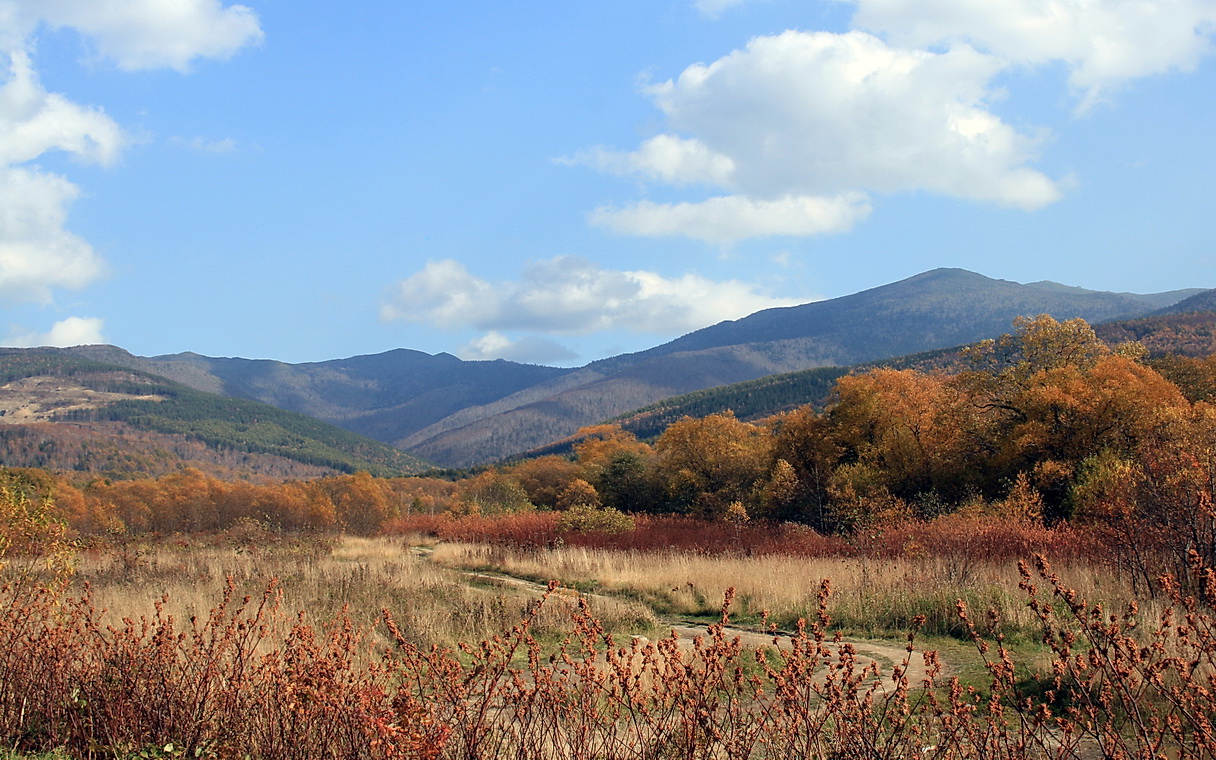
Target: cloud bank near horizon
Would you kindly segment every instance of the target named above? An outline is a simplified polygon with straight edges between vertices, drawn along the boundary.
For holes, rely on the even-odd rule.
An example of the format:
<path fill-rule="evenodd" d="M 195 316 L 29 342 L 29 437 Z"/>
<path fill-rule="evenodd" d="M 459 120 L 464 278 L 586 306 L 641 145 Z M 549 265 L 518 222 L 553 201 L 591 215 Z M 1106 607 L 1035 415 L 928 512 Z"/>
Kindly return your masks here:
<path fill-rule="evenodd" d="M 53 324 L 49 331 L 44 333 L 23 331 L 19 328 L 9 334 L 4 340 L 2 345 L 14 347 L 65 347 L 103 344 L 107 342 L 103 333 L 103 319 L 96 318 L 68 317 Z"/>
<path fill-rule="evenodd" d="M 540 363 L 573 359 L 575 354 L 557 342 L 540 336 L 574 336 L 615 329 L 666 336 L 675 335 L 728 319 L 741 317 L 762 309 L 799 303 L 793 299 L 772 297 L 756 285 L 735 280 L 715 281 L 691 273 L 670 279 L 652 271 L 611 271 L 581 257 L 563 256 L 529 263 L 515 281 L 491 282 L 471 274 L 461 263 L 450 259 L 428 262 L 423 269 L 394 284 L 380 307 L 381 320 L 427 325 L 453 331 L 472 329 L 484 334 L 461 348 L 462 359 L 509 358 Z"/>

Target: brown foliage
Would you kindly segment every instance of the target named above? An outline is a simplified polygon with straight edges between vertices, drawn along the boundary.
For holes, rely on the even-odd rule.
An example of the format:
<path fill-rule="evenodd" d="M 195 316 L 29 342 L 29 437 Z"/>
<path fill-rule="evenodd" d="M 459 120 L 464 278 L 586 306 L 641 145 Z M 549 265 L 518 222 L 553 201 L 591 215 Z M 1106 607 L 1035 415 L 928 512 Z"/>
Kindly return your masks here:
<path fill-rule="evenodd" d="M 1201 358 L 1172 355 L 1168 355 L 1152 362 L 1154 368 L 1178 387 L 1188 400 L 1195 402 L 1202 401 L 1210 403 L 1216 402 L 1216 355 L 1211 355 Z"/>
<path fill-rule="evenodd" d="M 527 495 L 530 502 L 539 507 L 546 508 L 557 508 L 560 496 L 573 481 L 582 478 L 582 468 L 577 464 L 565 458 L 554 455 L 547 455 L 528 460 L 511 468 L 511 473 Z"/>
<path fill-rule="evenodd" d="M 650 446 L 637 440 L 633 434 L 622 430 L 619 426 L 606 424 L 581 428 L 575 436 L 578 441 L 573 447 L 578 462 L 589 480 L 595 481 L 609 465 L 612 460 L 624 454 L 631 454 L 646 458 L 651 452 Z"/>
<path fill-rule="evenodd" d="M 178 623 L 157 604 L 151 617 L 108 624 L 87 596 L 61 605 L 47 595 L 6 613 L 0 624 L 0 682 L 0 732 L 7 745 L 28 751 L 64 748 L 77 757 L 128 756 L 141 751 L 211 757 L 308 758 L 322 756 L 405 758 L 434 756 L 443 734 L 427 714 L 394 688 L 392 671 L 372 661 L 364 635 L 341 618 L 316 629 L 301 615 L 294 620 L 279 611 L 273 586 L 259 600 L 235 599 L 231 588 L 205 618 Z"/>
<path fill-rule="evenodd" d="M 1034 571 L 1023 565 L 1022 586 L 1052 657 L 1045 669 L 1026 671 L 1004 644 L 999 620 L 978 621 L 961 601 L 957 613 L 984 660 L 991 681 L 984 687 L 966 686 L 946 673 L 936 653 L 919 649 L 915 630 L 908 634 L 905 657 L 889 665 L 861 664 L 852 645 L 828 635 L 830 583 L 821 584 L 817 613 L 790 632 L 771 631 L 773 650 L 750 650 L 728 627 L 733 593 L 728 590 L 720 621 L 690 642 L 673 633 L 657 640 L 620 641 L 606 631 L 580 598 L 566 638 L 547 650 L 532 631 L 555 589 L 530 607 L 518 624 L 500 635 L 453 649 L 420 647 L 383 613 L 390 649 L 372 650 L 369 635 L 341 617 L 318 627 L 279 612 L 273 585 L 260 599 L 236 600 L 230 590 L 207 616 L 180 624 L 157 607 L 149 617 L 109 625 L 86 597 L 61 605 L 48 595 L 26 601 L 0 618 L 0 735 L 5 744 L 27 752 L 60 747 L 75 757 L 128 756 L 143 752 L 209 757 L 312 758 L 654 758 L 982 758 L 996 760 L 1160 757 L 1201 758 L 1216 755 L 1211 720 L 1210 674 L 1216 671 L 1216 575 L 1195 558 L 1191 570 L 1200 593 L 1189 595 L 1169 576 L 1158 585 L 1168 604 L 1155 619 L 1141 614 L 1134 603 L 1116 612 L 1082 599 L 1039 560 Z"/>
<path fill-rule="evenodd" d="M 710 415 L 701 419 L 685 418 L 669 426 L 655 443 L 654 476 L 675 510 L 707 517 L 723 516 L 729 503 L 752 499 L 752 489 L 767 471 L 771 453 L 771 434 L 768 429 L 737 420 L 732 413 Z"/>

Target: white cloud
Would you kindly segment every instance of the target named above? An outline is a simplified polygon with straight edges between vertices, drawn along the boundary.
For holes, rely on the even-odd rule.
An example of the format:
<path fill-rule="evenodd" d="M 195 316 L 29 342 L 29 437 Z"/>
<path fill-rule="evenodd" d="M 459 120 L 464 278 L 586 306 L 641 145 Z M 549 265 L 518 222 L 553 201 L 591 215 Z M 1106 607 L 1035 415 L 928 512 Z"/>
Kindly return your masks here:
<path fill-rule="evenodd" d="M 381 320 L 427 323 L 444 328 L 459 328 L 470 324 L 479 325 L 491 323 L 500 310 L 499 295 L 491 284 L 472 275 L 456 260 L 429 261 L 423 270 L 403 280 L 393 287 L 389 299 L 380 307 Z"/>
<path fill-rule="evenodd" d="M 216 0 L 0 0 L 0 61 L 7 61 L 7 74 L 0 85 L 0 304 L 18 302 L 50 302 L 55 288 L 84 288 L 104 274 L 105 264 L 86 241 L 66 230 L 68 207 L 80 192 L 74 184 L 31 163 L 49 152 L 62 151 L 79 160 L 109 166 L 117 161 L 129 140 L 120 127 L 100 109 L 73 103 L 61 94 L 45 91 L 31 62 L 32 41 L 41 26 L 74 28 L 101 53 L 125 69 L 168 67 L 184 70 L 198 57 L 228 57 L 239 48 L 262 39 L 256 16 L 245 6 L 224 7 Z M 226 151 L 235 147 L 231 140 L 208 143 L 197 139 L 191 146 L 201 150 Z M 61 329 L 81 329 L 82 323 L 68 322 Z"/>
<path fill-rule="evenodd" d="M 705 185 L 724 191 L 713 197 L 664 204 L 650 200 L 600 207 L 589 216 L 592 224 L 634 235 L 681 235 L 721 244 L 759 235 L 813 235 L 845 231 L 869 213 L 868 194 L 924 191 L 1033 211 L 1059 200 L 1069 178 L 1052 178 L 1032 166 L 1047 132 L 1013 128 L 994 113 L 990 105 L 1004 94 L 993 82 L 1013 67 L 1063 63 L 1083 112 L 1127 80 L 1166 72 L 1191 70 L 1212 53 L 1216 24 L 1216 0 L 843 0 L 855 5 L 854 31 L 843 34 L 795 31 L 760 37 L 716 61 L 688 66 L 678 77 L 645 89 L 665 116 L 664 130 L 630 152 L 598 147 L 566 161 L 674 186 Z M 695 0 L 699 11 L 712 17 L 744 0 Z"/>
<path fill-rule="evenodd" d="M 796 304 L 796 300 L 775 298 L 762 293 L 755 285 L 734 280 L 712 281 L 690 273 L 674 280 L 649 271 L 611 271 L 581 258 L 565 256 L 533 263 L 525 269 L 519 281 L 492 283 L 471 275 L 456 261 L 429 262 L 423 270 L 395 285 L 381 311 L 382 319 L 434 325 L 451 329 L 466 328 L 503 333 L 511 331 L 573 335 L 616 329 L 663 335 L 676 335 L 724 320 L 737 318 L 765 308 Z M 493 341 L 507 340 L 501 336 L 483 338 L 483 351 L 494 347 Z"/>
<path fill-rule="evenodd" d="M 678 78 L 649 89 L 673 129 L 695 135 L 712 151 L 734 161 L 731 188 L 763 199 L 788 194 L 829 194 L 862 190 L 891 192 L 922 189 L 1031 207 L 1055 200 L 1051 182 L 1044 176 L 1041 194 L 1030 198 L 1004 191 L 1010 175 L 1021 171 L 1033 153 L 1034 141 L 1006 125 L 986 108 L 990 79 L 1000 70 L 1001 62 L 965 46 L 942 53 L 894 48 L 874 36 L 859 32 L 843 34 L 792 32 L 752 40 L 747 47 L 710 64 L 689 66 Z"/>
<path fill-rule="evenodd" d="M 28 54 L 21 49 L 10 54 L 8 78 L 0 89 L 0 164 L 9 165 L 30 161 L 51 150 L 60 150 L 73 154 L 83 160 L 109 165 L 116 160 L 126 141 L 121 129 L 101 111 L 73 104 L 61 95 L 45 92 L 33 68 Z"/>
<path fill-rule="evenodd" d="M 523 363 L 542 364 L 556 364 L 578 358 L 575 353 L 554 341 L 537 336 L 525 336 L 514 340 L 496 331 L 491 331 L 463 346 L 457 351 L 461 358 L 470 361 L 502 359 Z"/>
<path fill-rule="evenodd" d="M 1018 132 L 990 111 L 987 102 L 995 97 L 990 82 L 1007 62 L 962 44 L 941 52 L 893 47 L 870 33 L 789 32 L 754 39 L 745 47 L 709 64 L 690 65 L 677 78 L 646 88 L 666 118 L 667 130 L 630 153 L 597 148 L 572 159 L 606 171 L 631 174 L 673 185 L 700 183 L 724 188 L 729 194 L 701 201 L 666 205 L 644 202 L 621 209 L 601 208 L 591 216 L 593 223 L 639 235 L 681 235 L 718 242 L 770 234 L 811 235 L 845 231 L 870 212 L 866 194 L 925 191 L 1033 210 L 1055 201 L 1062 195 L 1055 181 L 1028 166 L 1042 138 Z"/>
<path fill-rule="evenodd" d="M 103 275 L 106 267 L 87 242 L 63 228 L 68 206 L 77 194 L 77 188 L 63 178 L 32 169 L 16 168 L 0 168 L 0 302 L 50 302 L 52 288 L 82 289 Z"/>
<path fill-rule="evenodd" d="M 52 287 L 83 288 L 102 275 L 105 267 L 88 243 L 65 229 L 68 207 L 78 194 L 78 188 L 63 177 L 21 165 L 49 151 L 59 149 L 84 160 L 106 164 L 114 162 L 126 141 L 117 125 L 98 110 L 83 108 L 43 89 L 24 50 L 11 53 L 8 79 L 0 88 L 0 303 L 18 301 L 49 302 Z"/>
<path fill-rule="evenodd" d="M 771 201 L 757 200 L 741 195 L 719 197 L 696 203 L 660 204 L 644 201 L 625 208 L 600 207 L 591 214 L 590 223 L 619 233 L 653 237 L 679 235 L 717 244 L 729 244 L 748 238 L 772 235 L 807 236 L 848 231 L 855 223 L 869 216 L 870 206 L 865 193 L 848 193 L 837 197 L 788 196 Z"/>
<path fill-rule="evenodd" d="M 254 10 L 242 5 L 225 6 L 218 0 L 23 0 L 15 5 L 36 8 L 35 15 L 52 27 L 72 27 L 92 41 L 100 55 L 113 60 L 124 70 L 170 68 L 185 72 L 197 58 L 227 59 L 244 47 L 259 44 L 264 37 Z"/>
<path fill-rule="evenodd" d="M 45 333 L 29 332 L 18 332 L 5 339 L 3 345 L 18 347 L 36 347 L 43 346 L 64 347 L 101 344 L 106 342 L 102 334 L 103 320 L 96 318 L 69 317 L 53 324 L 49 332 Z"/>
<path fill-rule="evenodd" d="M 584 164 L 605 172 L 621 175 L 637 174 L 647 178 L 678 185 L 703 183 L 721 186 L 728 184 L 735 167 L 730 157 L 710 151 L 702 141 L 661 134 L 644 142 L 636 152 L 627 152 L 598 147 L 561 161 L 569 165 Z"/>
<path fill-rule="evenodd" d="M 1216 29 L 1216 4 L 1210 0 L 1049 0 L 855 0 L 858 9 L 853 22 L 860 27 L 885 34 L 895 44 L 927 47 L 964 41 L 1011 62 L 1032 65 L 1061 60 L 1070 67 L 1070 84 L 1085 93 L 1085 103 L 1092 102 L 1105 89 L 1130 79 L 1177 70 L 1191 70 L 1212 51 L 1212 36 Z"/>

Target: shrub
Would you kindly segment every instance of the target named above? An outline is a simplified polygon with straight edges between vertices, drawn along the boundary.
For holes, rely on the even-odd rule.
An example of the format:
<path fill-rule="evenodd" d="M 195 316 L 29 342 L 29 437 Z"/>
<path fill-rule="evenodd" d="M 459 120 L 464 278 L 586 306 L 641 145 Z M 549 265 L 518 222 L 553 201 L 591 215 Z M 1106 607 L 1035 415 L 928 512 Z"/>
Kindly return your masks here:
<path fill-rule="evenodd" d="M 907 636 L 906 655 L 887 667 L 861 661 L 849 643 L 828 637 L 830 584 L 820 585 L 817 612 L 790 635 L 772 634 L 772 650 L 749 650 L 728 628 L 733 593 L 728 590 L 720 619 L 703 637 L 616 640 L 578 598 L 566 637 L 547 651 L 534 634 L 546 606 L 554 602 L 554 585 L 507 632 L 453 649 L 419 647 L 384 613 L 389 649 L 372 648 L 372 632 L 355 628 L 344 614 L 320 626 L 282 612 L 274 585 L 257 600 L 236 600 L 231 587 L 206 617 L 180 624 L 156 605 L 152 616 L 109 625 L 87 597 L 61 604 L 48 595 L 29 598 L 0 618 L 5 656 L 0 674 L 0 742 L 19 751 L 60 750 L 77 757 L 118 756 L 445 758 L 775 758 L 1029 758 L 1150 757 L 1201 758 L 1216 755 L 1211 723 L 1210 677 L 1216 670 L 1216 575 L 1195 553 L 1191 570 L 1200 593 L 1187 595 L 1180 580 L 1163 578 L 1158 592 L 1170 602 L 1152 621 L 1134 605 L 1113 612 L 1085 601 L 1056 577 L 1044 559 L 1022 569 L 1022 587 L 1054 659 L 1044 671 L 1029 673 L 1015 663 L 995 618 L 979 624 L 966 603 L 958 604 L 958 619 L 983 657 L 991 682 L 981 690 L 947 676 L 936 653 L 918 650 L 915 630 Z"/>
<path fill-rule="evenodd" d="M 631 532 L 635 529 L 635 521 L 633 517 L 610 507 L 600 508 L 582 504 L 576 504 L 561 514 L 555 529 L 561 534 L 576 533 L 598 533 L 615 534 Z"/>

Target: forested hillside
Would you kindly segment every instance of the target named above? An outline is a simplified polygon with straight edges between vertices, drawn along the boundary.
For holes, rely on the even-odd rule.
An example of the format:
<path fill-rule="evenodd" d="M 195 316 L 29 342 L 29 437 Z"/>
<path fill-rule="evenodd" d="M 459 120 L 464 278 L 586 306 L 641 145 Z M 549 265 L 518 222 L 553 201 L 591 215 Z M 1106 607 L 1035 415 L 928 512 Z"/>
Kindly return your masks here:
<path fill-rule="evenodd" d="M 501 361 L 463 361 L 449 354 L 430 355 L 417 351 L 398 349 L 379 354 L 319 362 L 292 364 L 278 361 L 207 357 L 192 353 L 143 358 L 112 346 L 84 346 L 64 350 L 72 354 L 138 369 L 171 379 L 198 390 L 259 401 L 316 418 L 389 444 L 466 407 L 485 404 L 528 387 L 568 374 L 571 370 Z"/>
<path fill-rule="evenodd" d="M 681 394 L 798 370 L 854 365 L 956 346 L 1005 333 L 1016 317 L 1048 313 L 1059 319 L 1081 318 L 1093 322 L 1144 315 L 1197 294 L 1197 290 L 1145 295 L 1104 293 L 1046 283 L 1023 285 L 956 269 L 939 269 L 849 296 L 786 308 L 765 310 L 739 320 L 714 325 L 649 350 L 595 362 L 553 383 L 551 394 L 540 394 L 541 385 L 481 408 L 470 408 L 399 441 L 400 445 L 434 462 L 464 466 L 532 450 L 574 433 L 576 429 Z"/>
<path fill-rule="evenodd" d="M 454 482 L 429 478 L 335 480 L 330 500 L 346 522 L 354 524 L 364 502 L 376 517 L 359 521 L 363 531 L 376 531 L 396 520 L 420 515 L 491 516 L 555 509 L 589 525 L 614 525 L 622 513 L 673 514 L 729 523 L 762 520 L 805 524 L 822 534 L 846 535 L 961 512 L 989 511 L 1038 524 L 1091 524 L 1122 532 L 1118 540 L 1130 547 L 1166 551 L 1174 562 L 1185 559 L 1167 544 L 1187 531 L 1213 529 L 1202 515 L 1212 490 L 1211 468 L 1216 459 L 1216 415 L 1210 402 L 1216 389 L 1216 356 L 1149 356 L 1140 344 L 1106 344 L 1084 320 L 1058 321 L 1046 315 L 1017 321 L 1014 332 L 958 350 L 908 358 L 906 368 L 869 367 L 836 377 L 803 372 L 803 391 L 831 383 L 827 404 L 795 406 L 749 421 L 727 411 L 680 418 L 646 441 L 616 423 L 589 426 L 572 438 L 569 456 L 542 456 L 468 474 Z M 122 489 L 87 488 L 78 501 L 89 525 L 112 520 L 163 531 L 201 509 L 220 530 L 247 508 L 218 500 L 228 489 L 193 476 Z M 290 526 L 333 526 L 332 509 L 311 513 L 315 504 L 307 489 L 287 490 L 281 498 L 268 490 L 260 497 Z M 1177 541 L 1176 546 L 1205 551 L 1216 562 L 1216 534 Z M 109 388 L 165 391 L 153 378 L 112 380 Z M 149 494 L 173 507 L 157 524 L 140 506 Z M 118 410 L 168 402 L 144 399 L 114 402 Z M 746 384 L 733 392 L 765 398 L 764 385 Z M 1137 525 L 1152 525 L 1152 532 L 1134 532 Z"/>
<path fill-rule="evenodd" d="M 264 474 L 287 477 L 365 470 L 386 475 L 416 472 L 427 466 L 420 460 L 385 444 L 301 415 L 258 402 L 206 393 L 144 372 L 56 352 L 9 350 L 0 351 L 0 460 L 7 466 L 33 466 L 88 471 L 120 476 L 171 471 L 189 465 L 222 472 Z"/>
<path fill-rule="evenodd" d="M 728 411 L 745 420 L 754 420 L 804 405 L 822 407 L 828 402 L 837 378 L 880 367 L 956 373 L 965 369 L 962 346 L 847 367 L 832 367 L 779 374 L 741 383 L 726 385 L 670 398 L 609 420 L 643 439 L 654 438 L 670 424 L 686 416 L 697 417 Z M 1186 374 L 1188 365 L 1177 361 L 1176 357 L 1204 357 L 1216 354 L 1216 311 L 1196 312 L 1184 311 L 1132 320 L 1111 322 L 1094 326 L 1095 335 L 1110 347 L 1129 342 L 1138 342 L 1144 347 L 1151 364 L 1167 374 L 1179 377 Z"/>

